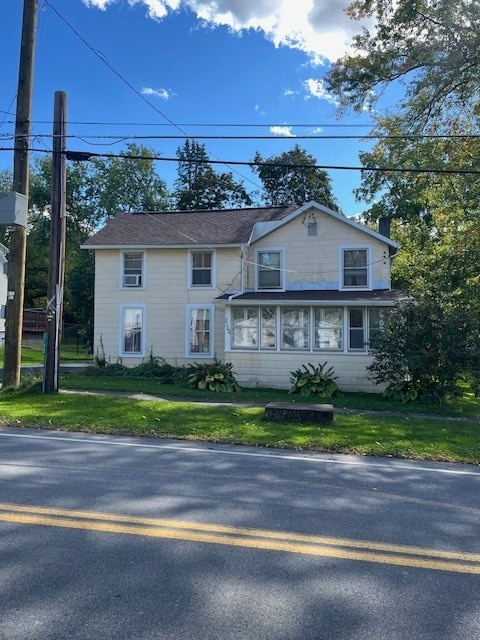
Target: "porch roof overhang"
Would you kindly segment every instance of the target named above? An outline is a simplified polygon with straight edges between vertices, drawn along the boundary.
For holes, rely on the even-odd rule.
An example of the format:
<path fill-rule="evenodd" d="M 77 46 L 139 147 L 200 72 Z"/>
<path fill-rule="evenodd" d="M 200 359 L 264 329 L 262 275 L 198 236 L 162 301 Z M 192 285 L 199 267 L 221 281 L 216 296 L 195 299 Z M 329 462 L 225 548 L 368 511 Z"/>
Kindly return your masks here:
<path fill-rule="evenodd" d="M 282 305 L 311 305 L 334 306 L 344 305 L 355 306 L 393 306 L 401 302 L 413 301 L 412 297 L 400 290 L 382 289 L 383 290 L 361 291 L 314 290 L 292 291 L 255 291 L 240 293 L 226 293 L 216 298 L 214 302 L 222 302 L 232 306 L 243 305 L 265 305 L 269 304 Z"/>

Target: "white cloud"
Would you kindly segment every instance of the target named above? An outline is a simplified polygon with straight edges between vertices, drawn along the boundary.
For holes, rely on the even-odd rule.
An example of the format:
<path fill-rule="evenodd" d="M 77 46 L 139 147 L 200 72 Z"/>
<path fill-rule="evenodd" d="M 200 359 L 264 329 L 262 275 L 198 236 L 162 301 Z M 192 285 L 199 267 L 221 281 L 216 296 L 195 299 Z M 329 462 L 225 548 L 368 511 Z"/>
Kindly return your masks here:
<path fill-rule="evenodd" d="M 160 98 L 165 101 L 170 99 L 175 94 L 170 90 L 163 88 L 156 89 L 148 87 L 144 87 L 141 91 L 142 94 L 148 96 L 152 96 Z"/>
<path fill-rule="evenodd" d="M 324 100 L 338 107 L 338 100 L 333 96 L 326 91 L 324 83 L 321 79 L 310 78 L 303 82 L 305 88 L 307 91 L 306 100 L 313 97 L 320 100 Z"/>
<path fill-rule="evenodd" d="M 294 133 L 292 131 L 290 126 L 273 126 L 269 128 L 272 134 L 281 136 L 286 137 L 296 137 Z"/>
<path fill-rule="evenodd" d="M 359 31 L 361 25 L 349 19 L 344 12 L 351 0 L 295 0 L 295 6 L 292 11 L 292 0 L 83 0 L 85 5 L 105 10 L 111 4 L 118 2 L 127 2 L 132 5 L 142 4 L 146 6 L 149 18 L 160 20 L 170 12 L 182 7 L 190 9 L 198 19 L 211 26 L 227 26 L 235 32 L 251 29 L 259 31 L 276 46 L 285 46 L 305 52 L 313 63 L 322 64 L 327 60 L 334 61 L 348 50 L 348 45 L 353 35 Z"/>
<path fill-rule="evenodd" d="M 284 92 L 284 96 L 288 97 L 290 96 L 297 95 L 298 92 L 287 88 Z"/>

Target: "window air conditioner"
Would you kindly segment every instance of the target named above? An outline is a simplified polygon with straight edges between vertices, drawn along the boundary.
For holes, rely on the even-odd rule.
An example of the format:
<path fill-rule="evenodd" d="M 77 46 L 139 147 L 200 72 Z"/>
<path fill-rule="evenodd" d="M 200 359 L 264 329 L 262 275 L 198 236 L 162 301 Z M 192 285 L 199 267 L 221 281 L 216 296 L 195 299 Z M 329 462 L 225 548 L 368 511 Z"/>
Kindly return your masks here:
<path fill-rule="evenodd" d="M 129 287 L 139 287 L 141 284 L 141 277 L 138 273 L 137 275 L 125 275 L 124 278 L 124 286 Z"/>

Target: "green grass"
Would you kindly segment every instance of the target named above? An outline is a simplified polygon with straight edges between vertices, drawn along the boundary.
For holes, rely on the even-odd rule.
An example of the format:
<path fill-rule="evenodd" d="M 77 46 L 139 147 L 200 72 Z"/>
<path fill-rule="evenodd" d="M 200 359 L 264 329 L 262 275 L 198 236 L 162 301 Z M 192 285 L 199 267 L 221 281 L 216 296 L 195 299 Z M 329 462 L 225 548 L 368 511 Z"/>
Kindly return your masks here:
<path fill-rule="evenodd" d="M 31 365 L 44 364 L 44 355 L 41 349 L 30 347 L 23 347 L 21 351 L 21 365 Z M 76 346 L 72 345 L 62 345 L 60 352 L 60 358 L 62 363 L 80 361 L 85 361 L 92 360 L 92 356 L 86 356 L 81 350 L 79 354 L 76 353 Z M 3 367 L 4 359 L 4 348 L 0 348 L 0 367 Z"/>
<path fill-rule="evenodd" d="M 191 389 L 182 384 L 163 384 L 154 379 L 115 378 L 98 376 L 88 376 L 77 374 L 62 375 L 61 384 L 63 388 L 82 390 L 121 391 L 171 397 L 175 398 L 206 399 L 217 401 L 233 401 L 243 403 L 251 403 L 264 405 L 269 402 L 279 401 L 298 402 L 323 402 L 314 397 L 305 397 L 288 394 L 286 390 L 263 389 L 250 389 L 244 388 L 239 394 L 225 394 Z M 444 405 L 429 406 L 418 403 L 411 403 L 407 404 L 397 403 L 384 399 L 381 394 L 367 393 L 351 393 L 339 392 L 338 395 L 327 401 L 341 408 L 396 412 L 409 415 L 413 413 L 425 414 L 435 414 L 441 416 L 450 416 L 480 418 L 480 398 L 475 398 L 473 393 L 468 392 L 461 398 L 449 399 Z"/>
<path fill-rule="evenodd" d="M 472 422 L 425 418 L 412 415 L 388 417 L 382 415 L 336 414 L 332 425 L 286 424 L 265 420 L 263 408 L 251 406 L 209 405 L 191 402 L 152 400 L 138 400 L 125 397 L 70 393 L 41 394 L 33 390 L 0 393 L 0 425 L 37 427 L 110 434 L 183 439 L 246 444 L 261 446 L 326 451 L 419 459 L 439 460 L 480 464 L 480 425 Z M 244 399 L 272 397 L 273 392 L 254 391 L 240 394 Z M 150 392 L 146 381 L 142 382 L 143 391 Z"/>

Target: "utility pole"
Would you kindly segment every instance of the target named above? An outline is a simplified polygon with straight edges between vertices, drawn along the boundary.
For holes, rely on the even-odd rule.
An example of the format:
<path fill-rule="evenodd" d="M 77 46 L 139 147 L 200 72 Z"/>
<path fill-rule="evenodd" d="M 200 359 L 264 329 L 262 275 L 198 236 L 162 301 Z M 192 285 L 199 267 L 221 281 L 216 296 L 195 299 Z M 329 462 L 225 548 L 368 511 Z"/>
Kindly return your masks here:
<path fill-rule="evenodd" d="M 24 0 L 16 113 L 13 187 L 13 191 L 25 195 L 28 203 L 29 179 L 29 148 L 33 79 L 34 53 L 37 18 L 37 0 Z M 22 339 L 26 249 L 26 227 L 18 226 L 10 233 L 9 248 L 9 263 L 8 288 L 5 321 L 5 338 L 3 388 L 17 388 L 20 384 L 21 348 Z"/>
<path fill-rule="evenodd" d="M 50 235 L 50 249 L 47 296 L 47 334 L 43 386 L 43 392 L 57 392 L 60 360 L 59 354 L 62 328 L 64 276 L 66 230 L 66 108 L 67 98 L 64 92 L 56 91 L 54 98 L 53 146 L 52 169 L 52 193 Z"/>

